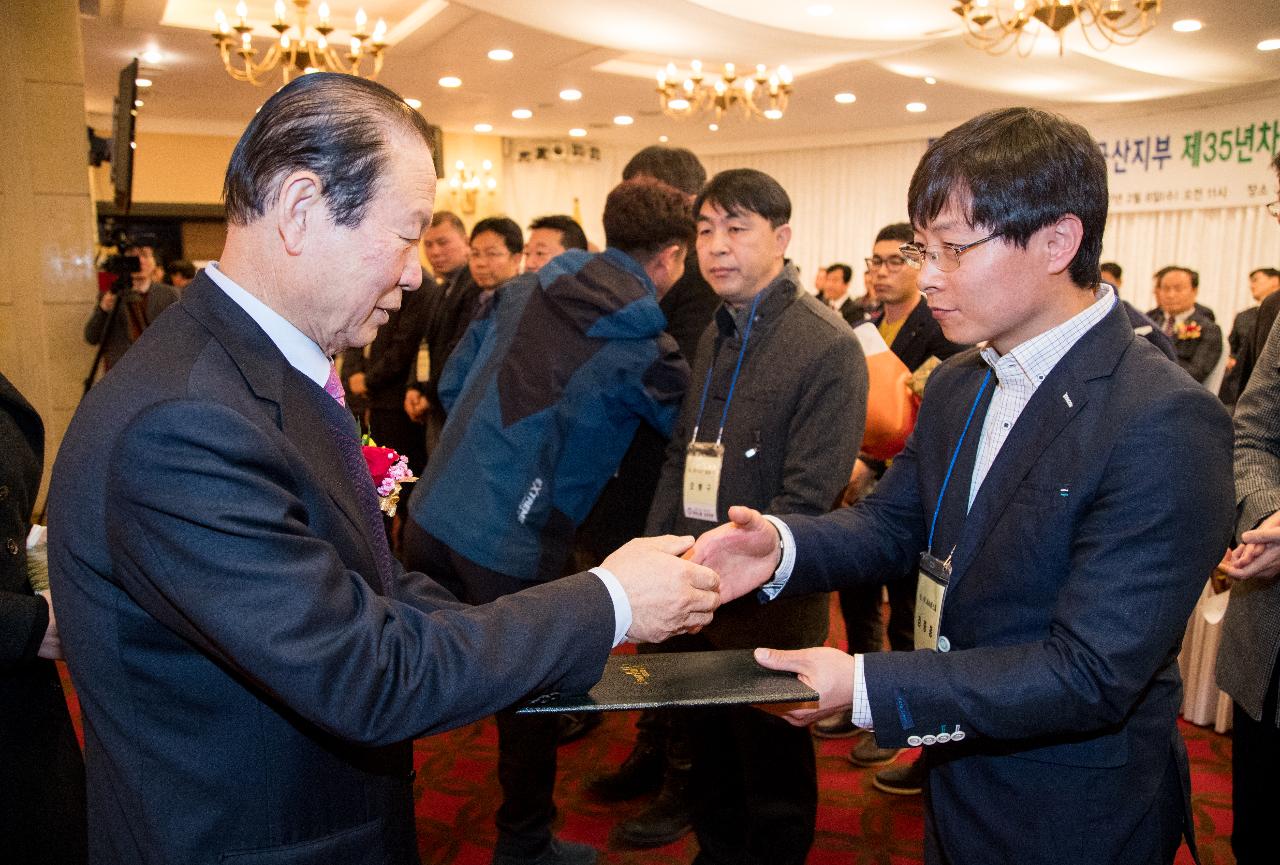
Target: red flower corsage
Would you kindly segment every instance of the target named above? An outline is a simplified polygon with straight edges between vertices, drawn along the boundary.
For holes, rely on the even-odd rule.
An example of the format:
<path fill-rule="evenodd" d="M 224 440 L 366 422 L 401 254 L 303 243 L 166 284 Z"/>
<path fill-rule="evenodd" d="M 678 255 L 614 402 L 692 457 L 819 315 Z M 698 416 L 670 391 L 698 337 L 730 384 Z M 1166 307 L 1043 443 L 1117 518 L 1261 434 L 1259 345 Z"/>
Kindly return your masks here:
<path fill-rule="evenodd" d="M 378 495 L 380 508 L 388 517 L 394 517 L 397 508 L 402 484 L 414 482 L 417 478 L 408 467 L 406 457 L 400 455 L 394 449 L 377 446 L 369 435 L 362 435 L 362 451 Z"/>
<path fill-rule="evenodd" d="M 1174 338 L 1178 340 L 1188 340 L 1197 339 L 1202 336 L 1202 330 L 1200 325 L 1196 321 L 1189 320 L 1187 321 L 1175 324 L 1173 331 Z"/>

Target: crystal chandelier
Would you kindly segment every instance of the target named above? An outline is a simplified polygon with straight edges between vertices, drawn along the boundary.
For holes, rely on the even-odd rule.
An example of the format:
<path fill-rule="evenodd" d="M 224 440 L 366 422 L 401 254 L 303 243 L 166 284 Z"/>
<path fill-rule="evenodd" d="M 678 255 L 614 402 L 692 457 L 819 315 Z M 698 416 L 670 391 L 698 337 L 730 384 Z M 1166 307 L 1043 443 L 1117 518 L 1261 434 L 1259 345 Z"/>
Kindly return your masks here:
<path fill-rule="evenodd" d="M 685 118 L 705 112 L 712 112 L 716 123 L 736 106 L 746 116 L 778 120 L 784 115 L 794 79 L 786 66 L 781 66 L 771 74 L 763 64 L 755 66 L 755 75 L 739 76 L 733 63 L 725 63 L 721 74 L 704 75 L 701 62 L 693 59 L 690 74 L 682 78 L 672 62 L 657 73 L 657 90 L 663 112 L 670 117 Z"/>
<path fill-rule="evenodd" d="M 1153 28 L 1161 7 L 1161 0 L 1011 0 L 963 0 L 952 10 L 965 21 L 966 42 L 996 56 L 1015 48 L 1020 56 L 1028 56 L 1041 29 L 1047 28 L 1057 36 L 1060 56 L 1064 49 L 1064 29 L 1076 22 L 1090 47 L 1099 52 L 1112 45 L 1129 45 Z"/>
<path fill-rule="evenodd" d="M 372 33 L 366 32 L 367 16 L 363 9 L 358 10 L 345 58 L 328 40 L 335 30 L 331 23 L 328 3 L 320 2 L 318 9 L 318 23 L 309 29 L 307 21 L 310 0 L 292 0 L 295 20 L 291 26 L 285 19 L 285 3 L 281 0 L 275 1 L 275 20 L 270 26 L 276 37 L 260 61 L 255 60 L 258 54 L 252 43 L 253 26 L 247 22 L 247 7 L 243 0 L 236 5 L 237 23 L 231 26 L 222 10 L 218 9 L 215 15 L 216 29 L 212 34 L 227 72 L 237 80 L 262 85 L 261 77 L 280 66 L 284 84 L 298 73 L 317 71 L 337 72 L 375 79 L 381 69 L 386 42 L 386 23 L 380 18 Z M 370 60 L 371 68 L 361 68 L 366 59 Z M 241 59 L 238 63 L 233 59 L 233 54 Z"/>

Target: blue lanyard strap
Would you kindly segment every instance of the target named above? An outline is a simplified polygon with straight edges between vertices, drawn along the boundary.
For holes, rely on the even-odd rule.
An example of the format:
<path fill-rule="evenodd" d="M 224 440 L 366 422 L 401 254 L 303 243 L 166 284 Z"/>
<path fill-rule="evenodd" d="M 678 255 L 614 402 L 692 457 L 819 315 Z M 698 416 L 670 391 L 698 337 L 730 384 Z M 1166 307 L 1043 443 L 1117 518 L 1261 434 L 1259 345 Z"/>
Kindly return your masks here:
<path fill-rule="evenodd" d="M 988 368 L 986 375 L 972 405 L 958 442 L 953 452 L 944 481 L 941 488 L 931 523 L 928 541 L 928 550 L 932 555 L 932 544 L 938 516 L 956 462 L 971 422 L 991 377 L 992 370 Z"/>
<path fill-rule="evenodd" d="M 716 441 L 720 445 L 730 405 L 743 362 L 757 307 L 764 292 L 756 295 L 751 306 L 743 336 L 742 343 L 723 410 Z M 715 365 L 714 356 L 709 367 L 702 392 L 699 409 L 691 441 L 696 442 Z"/>

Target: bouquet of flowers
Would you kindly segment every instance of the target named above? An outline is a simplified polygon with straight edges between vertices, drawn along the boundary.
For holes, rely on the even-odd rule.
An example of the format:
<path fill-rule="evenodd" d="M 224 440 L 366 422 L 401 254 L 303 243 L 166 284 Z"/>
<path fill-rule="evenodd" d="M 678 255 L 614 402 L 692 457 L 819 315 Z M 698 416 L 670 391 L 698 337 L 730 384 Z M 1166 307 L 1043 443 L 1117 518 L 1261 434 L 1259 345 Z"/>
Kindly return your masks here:
<path fill-rule="evenodd" d="M 380 510 L 389 517 L 394 517 L 398 504 L 402 485 L 416 481 L 417 477 L 412 473 L 407 464 L 407 457 L 401 455 L 393 449 L 376 445 L 372 438 L 366 434 L 361 439 L 363 455 L 368 466 L 379 500 Z"/>

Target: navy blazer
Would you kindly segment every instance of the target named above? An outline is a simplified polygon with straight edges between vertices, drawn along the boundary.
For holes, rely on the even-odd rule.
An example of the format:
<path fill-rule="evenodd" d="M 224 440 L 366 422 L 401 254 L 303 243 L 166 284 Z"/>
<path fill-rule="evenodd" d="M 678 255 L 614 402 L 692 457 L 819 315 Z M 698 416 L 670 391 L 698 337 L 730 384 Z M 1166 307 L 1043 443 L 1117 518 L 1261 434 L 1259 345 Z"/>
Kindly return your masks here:
<path fill-rule="evenodd" d="M 248 315 L 202 273 L 83 401 L 65 437 L 54 471 L 50 499 L 51 568 L 65 650 L 85 716 L 91 860 L 106 863 L 417 863 L 410 738 L 476 720 L 546 686 L 581 690 L 596 682 L 611 646 L 614 623 L 608 591 L 594 575 L 578 575 L 478 608 L 464 607 L 424 575 L 392 566 L 378 522 L 360 509 L 360 494 L 330 428 L 343 414 L 323 390 L 296 371 Z"/>
<path fill-rule="evenodd" d="M 890 347 L 891 351 L 913 372 L 932 356 L 944 361 L 967 347 L 947 340 L 937 320 L 933 318 L 925 298 L 921 296 L 915 306 L 903 322 Z M 866 317 L 878 327 L 884 315 L 882 308 Z"/>
<path fill-rule="evenodd" d="M 866 654 L 865 675 L 878 744 L 896 748 L 960 730 L 964 737 L 924 748 L 928 765 L 927 862 L 1118 863 L 1161 861 L 1163 845 L 1177 844 L 1179 829 L 1191 836 L 1186 751 L 1174 724 L 1182 696 L 1176 656 L 1189 613 L 1232 534 L 1231 422 L 1220 403 L 1134 333 L 1123 309 L 1116 307 L 1075 345 L 1040 385 L 1015 425 L 966 514 L 966 504 L 982 422 L 994 388 L 994 374 L 981 398 L 942 504 L 932 551 L 954 565 L 940 624 L 947 650 Z M 932 375 L 913 435 L 878 487 L 862 504 L 821 517 L 788 517 L 798 553 L 786 594 L 878 582 L 892 572 L 912 581 L 953 451 L 988 368 L 974 349 L 945 363 Z M 1152 472 L 1152 452 L 1170 456 Z"/>

